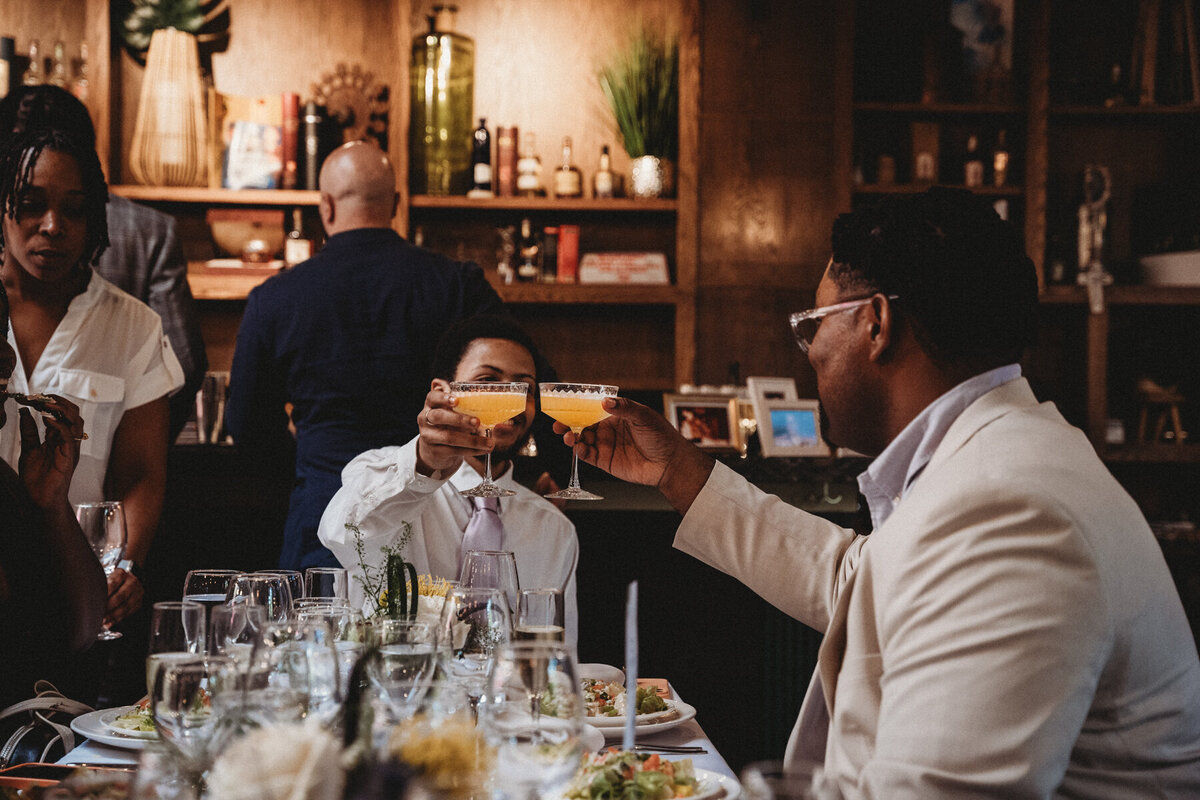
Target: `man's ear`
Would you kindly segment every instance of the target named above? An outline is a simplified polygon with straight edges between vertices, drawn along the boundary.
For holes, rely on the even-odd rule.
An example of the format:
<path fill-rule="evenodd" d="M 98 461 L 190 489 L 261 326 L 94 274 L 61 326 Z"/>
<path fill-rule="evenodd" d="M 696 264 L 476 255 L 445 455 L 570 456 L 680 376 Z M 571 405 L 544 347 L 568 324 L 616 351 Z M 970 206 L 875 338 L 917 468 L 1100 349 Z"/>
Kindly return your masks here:
<path fill-rule="evenodd" d="M 322 191 L 318 206 L 319 215 L 323 226 L 328 234 L 328 232 L 335 219 L 335 203 L 331 195 Z"/>
<path fill-rule="evenodd" d="M 891 306 L 893 302 L 880 292 L 872 297 L 866 312 L 869 318 L 871 343 L 870 350 L 870 356 L 873 361 L 880 361 L 890 354 L 898 341 L 899 333 L 898 320 Z"/>

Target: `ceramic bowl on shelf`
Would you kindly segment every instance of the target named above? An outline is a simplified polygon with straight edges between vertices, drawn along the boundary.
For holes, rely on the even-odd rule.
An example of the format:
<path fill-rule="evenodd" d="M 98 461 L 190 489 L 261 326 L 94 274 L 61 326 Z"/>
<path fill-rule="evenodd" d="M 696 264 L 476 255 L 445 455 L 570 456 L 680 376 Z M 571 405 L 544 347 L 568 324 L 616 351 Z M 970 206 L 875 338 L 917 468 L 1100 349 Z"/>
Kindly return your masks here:
<path fill-rule="evenodd" d="M 1152 286 L 1200 286 L 1200 250 L 1166 253 L 1143 256 L 1139 258 L 1144 284 Z"/>

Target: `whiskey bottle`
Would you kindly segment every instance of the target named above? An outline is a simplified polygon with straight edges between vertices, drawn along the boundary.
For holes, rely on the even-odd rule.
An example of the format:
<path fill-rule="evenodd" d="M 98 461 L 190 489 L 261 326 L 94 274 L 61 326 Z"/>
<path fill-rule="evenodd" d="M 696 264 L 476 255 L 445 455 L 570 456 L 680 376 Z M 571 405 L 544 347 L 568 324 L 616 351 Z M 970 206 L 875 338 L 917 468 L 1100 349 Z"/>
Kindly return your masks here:
<path fill-rule="evenodd" d="M 30 41 L 29 50 L 29 62 L 27 67 L 22 76 L 22 84 L 28 86 L 38 85 L 44 83 L 44 70 L 43 57 L 40 51 L 40 44 L 38 40 L 34 39 Z"/>
<path fill-rule="evenodd" d="M 570 137 L 564 137 L 562 145 L 562 159 L 560 165 L 556 171 L 554 177 L 555 196 L 559 198 L 578 198 L 582 196 L 582 175 L 572 162 L 572 143 Z"/>
<path fill-rule="evenodd" d="M 984 167 L 978 151 L 978 137 L 974 134 L 970 134 L 967 141 L 967 151 L 964 163 L 964 185 L 972 188 L 982 186 Z"/>
<path fill-rule="evenodd" d="M 536 142 L 536 137 L 534 133 L 525 133 L 520 139 L 519 145 L 520 157 L 517 162 L 517 176 L 516 187 L 518 196 L 531 197 L 537 197 L 546 196 L 541 179 L 541 161 L 537 155 Z"/>
<path fill-rule="evenodd" d="M 302 210 L 296 207 L 292 212 L 292 223 L 285 240 L 284 259 L 287 266 L 292 267 L 312 257 L 312 242 L 304 236 Z"/>
<path fill-rule="evenodd" d="M 531 223 L 529 218 L 522 218 L 520 237 L 518 244 L 518 257 L 517 278 L 518 282 L 537 282 L 541 272 L 541 251 L 537 238 L 533 235 Z"/>
<path fill-rule="evenodd" d="M 48 80 L 50 84 L 60 88 L 67 88 L 69 81 L 69 74 L 67 68 L 65 54 L 65 45 L 63 41 L 59 40 L 54 43 L 50 74 Z"/>
<path fill-rule="evenodd" d="M 90 87 L 88 59 L 89 55 L 88 44 L 81 43 L 78 65 L 71 86 L 71 92 L 77 99 L 86 104 L 89 98 Z"/>
<path fill-rule="evenodd" d="M 473 131 L 472 158 L 472 187 L 467 197 L 484 198 L 493 197 L 491 159 L 491 146 L 490 135 L 486 126 L 486 118 L 480 118 L 478 128 Z"/>
<path fill-rule="evenodd" d="M 614 177 L 611 167 L 611 158 L 608 145 L 604 145 L 601 150 L 598 167 L 593 179 L 593 197 L 598 198 L 611 198 L 615 196 L 614 187 Z"/>
<path fill-rule="evenodd" d="M 998 132 L 996 144 L 992 154 L 993 168 L 993 182 L 996 187 L 1006 186 L 1010 156 L 1006 142 L 1006 131 L 1002 129 Z"/>

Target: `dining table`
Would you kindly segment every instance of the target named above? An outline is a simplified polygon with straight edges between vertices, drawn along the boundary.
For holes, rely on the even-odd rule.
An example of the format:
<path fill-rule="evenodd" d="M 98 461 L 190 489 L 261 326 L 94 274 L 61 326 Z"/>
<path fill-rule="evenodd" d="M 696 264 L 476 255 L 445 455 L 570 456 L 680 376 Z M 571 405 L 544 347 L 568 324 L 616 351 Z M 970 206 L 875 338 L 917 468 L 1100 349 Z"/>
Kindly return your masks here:
<path fill-rule="evenodd" d="M 664 752 L 662 757 L 672 760 L 690 758 L 695 768 L 715 773 L 725 790 L 723 800 L 734 800 L 740 789 L 735 774 L 703 729 L 697 717 L 657 730 L 640 730 L 634 743 L 646 747 L 683 748 L 700 748 L 703 752 L 672 753 Z M 131 739 L 128 745 L 118 747 L 85 738 L 59 760 L 58 764 L 116 767 L 136 767 L 140 751 L 147 743 L 143 740 Z M 607 738 L 604 747 L 621 746 L 621 738 Z M 670 699 L 681 701 L 673 686 L 669 685 Z"/>

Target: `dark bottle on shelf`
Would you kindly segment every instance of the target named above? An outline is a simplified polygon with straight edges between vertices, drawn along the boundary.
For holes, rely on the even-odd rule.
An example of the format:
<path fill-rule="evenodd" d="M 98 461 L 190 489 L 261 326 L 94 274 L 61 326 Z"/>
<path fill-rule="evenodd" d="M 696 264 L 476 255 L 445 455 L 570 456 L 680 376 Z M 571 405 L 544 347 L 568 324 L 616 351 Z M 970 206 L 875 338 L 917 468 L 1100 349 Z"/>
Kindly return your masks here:
<path fill-rule="evenodd" d="M 998 132 L 996 144 L 992 154 L 993 170 L 993 184 L 997 187 L 1002 187 L 1007 184 L 1010 155 L 1006 141 L 1006 131 L 1002 129 Z"/>
<path fill-rule="evenodd" d="M 983 183 L 984 166 L 980 155 L 977 135 L 970 134 L 967 141 L 967 150 L 964 165 L 964 185 L 971 188 L 981 187 Z"/>
<path fill-rule="evenodd" d="M 543 232 L 541 282 L 550 284 L 557 283 L 557 252 L 558 226 L 547 226 Z"/>
<path fill-rule="evenodd" d="M 522 282 L 536 282 L 540 276 L 541 270 L 541 249 L 538 241 L 532 230 L 530 218 L 523 218 L 521 223 L 520 236 L 518 243 L 518 252 L 517 281 Z"/>
<path fill-rule="evenodd" d="M 487 128 L 485 118 L 480 118 L 478 127 L 473 131 L 472 158 L 472 188 L 468 193 L 468 197 L 481 198 L 488 198 L 494 196 L 492 184 L 491 149 L 491 138 Z"/>

